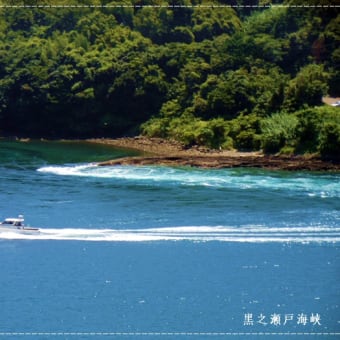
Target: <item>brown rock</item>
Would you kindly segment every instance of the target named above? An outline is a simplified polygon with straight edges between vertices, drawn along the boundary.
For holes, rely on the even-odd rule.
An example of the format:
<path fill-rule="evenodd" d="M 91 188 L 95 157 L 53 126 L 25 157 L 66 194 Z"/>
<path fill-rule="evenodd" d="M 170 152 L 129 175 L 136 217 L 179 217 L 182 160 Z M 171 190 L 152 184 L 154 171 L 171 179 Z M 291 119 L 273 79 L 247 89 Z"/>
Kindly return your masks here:
<path fill-rule="evenodd" d="M 260 168 L 266 168 L 276 170 L 291 170 L 328 171 L 340 171 L 340 163 L 324 161 L 317 157 L 291 156 L 274 156 L 264 155 L 259 152 L 242 152 L 218 150 L 211 150 L 199 147 L 185 149 L 182 144 L 175 141 L 170 141 L 158 138 L 149 138 L 139 136 L 131 138 L 89 140 L 91 142 L 108 144 L 120 147 L 142 151 L 145 155 L 138 157 L 126 157 L 98 163 L 99 166 L 130 165 L 156 165 L 179 166 L 189 166 L 207 168 L 253 167 Z"/>

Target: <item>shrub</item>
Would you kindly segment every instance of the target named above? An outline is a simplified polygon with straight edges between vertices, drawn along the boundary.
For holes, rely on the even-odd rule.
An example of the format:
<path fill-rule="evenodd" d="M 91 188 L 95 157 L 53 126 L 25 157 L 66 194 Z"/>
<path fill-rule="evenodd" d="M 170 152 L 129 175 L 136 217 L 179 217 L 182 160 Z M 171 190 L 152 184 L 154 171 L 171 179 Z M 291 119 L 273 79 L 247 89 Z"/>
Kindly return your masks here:
<path fill-rule="evenodd" d="M 297 150 L 300 152 L 320 152 L 321 157 L 330 158 L 337 158 L 340 150 L 340 113 L 339 108 L 326 106 L 297 111 L 295 114 L 299 121 L 297 128 Z"/>
<path fill-rule="evenodd" d="M 296 128 L 298 123 L 298 119 L 294 115 L 285 113 L 277 113 L 269 117 L 264 119 L 261 123 L 262 136 L 261 137 L 261 144 L 264 151 L 270 153 L 274 152 L 278 152 L 282 147 L 286 145 L 293 146 L 296 142 Z"/>
<path fill-rule="evenodd" d="M 168 130 L 169 120 L 165 118 L 154 118 L 156 117 L 152 118 L 148 121 L 141 125 L 141 131 L 143 135 L 145 135 L 149 137 L 158 137 L 163 138 L 167 137 L 168 133 Z"/>
<path fill-rule="evenodd" d="M 230 122 L 230 129 L 229 136 L 234 140 L 234 146 L 238 149 L 249 150 L 260 149 L 259 122 L 259 117 L 253 114 L 249 115 L 242 115 L 238 117 Z"/>
<path fill-rule="evenodd" d="M 340 125 L 336 122 L 326 122 L 323 126 L 320 132 L 319 139 L 319 148 L 320 154 L 322 158 L 331 159 L 335 159 L 340 160 Z"/>

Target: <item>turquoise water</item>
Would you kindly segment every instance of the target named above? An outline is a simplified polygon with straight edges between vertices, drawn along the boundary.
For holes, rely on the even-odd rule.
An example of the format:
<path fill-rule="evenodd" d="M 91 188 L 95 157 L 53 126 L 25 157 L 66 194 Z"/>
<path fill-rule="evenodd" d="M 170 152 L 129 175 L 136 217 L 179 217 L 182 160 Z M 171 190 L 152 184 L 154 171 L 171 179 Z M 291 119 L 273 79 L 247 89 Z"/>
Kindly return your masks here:
<path fill-rule="evenodd" d="M 340 174 L 297 172 L 276 172 L 254 169 L 229 169 L 209 170 L 153 166 L 141 167 L 126 166 L 96 167 L 95 162 L 127 155 L 127 151 L 100 145 L 76 142 L 18 142 L 1 140 L 0 145 L 0 218 L 24 214 L 27 224 L 41 228 L 39 235 L 26 235 L 10 232 L 0 232 L 0 305 L 0 334 L 14 337 L 13 333 L 40 338 L 90 338 L 113 337 L 117 338 L 152 337 L 214 337 L 259 338 L 260 333 L 267 333 L 266 338 L 275 338 L 278 333 L 289 333 L 300 338 L 318 335 L 326 338 L 339 336 L 340 328 L 339 302 Z"/>

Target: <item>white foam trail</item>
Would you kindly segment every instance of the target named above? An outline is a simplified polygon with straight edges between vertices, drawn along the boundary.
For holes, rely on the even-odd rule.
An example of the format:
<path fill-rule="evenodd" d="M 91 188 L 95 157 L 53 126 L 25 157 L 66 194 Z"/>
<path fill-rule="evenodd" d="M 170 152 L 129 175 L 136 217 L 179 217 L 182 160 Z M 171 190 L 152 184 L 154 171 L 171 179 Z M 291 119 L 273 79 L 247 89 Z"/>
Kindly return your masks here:
<path fill-rule="evenodd" d="M 37 171 L 61 176 L 71 176 L 128 180 L 133 181 L 153 183 L 174 183 L 184 185 L 193 186 L 197 185 L 209 187 L 246 189 L 269 189 L 277 191 L 283 190 L 302 191 L 310 197 L 319 197 L 323 198 L 334 197 L 340 197 L 340 187 L 338 183 L 340 177 L 335 175 L 332 177 L 327 176 L 323 177 L 303 176 L 288 176 L 284 178 L 278 177 L 265 172 L 252 175 L 239 173 L 231 169 L 208 170 L 196 169 L 185 170 L 178 168 L 150 166 L 126 166 L 100 167 L 95 164 L 91 164 L 75 165 L 47 166 L 39 168 Z"/>
<path fill-rule="evenodd" d="M 89 176 L 86 171 L 87 170 L 93 169 L 96 165 L 89 163 L 91 164 L 79 165 L 74 165 L 66 166 L 68 165 L 62 166 L 47 166 L 37 169 L 38 172 L 46 173 L 50 173 L 58 175 L 69 176 Z"/>
<path fill-rule="evenodd" d="M 79 229 L 75 228 L 53 229 L 41 229 L 39 234 L 23 234 L 15 232 L 0 232 L 0 239 L 52 240 L 86 241 L 109 242 L 139 242 L 162 241 L 180 241 L 203 242 L 219 241 L 220 242 L 238 242 L 263 243 L 274 242 L 285 243 L 289 242 L 298 243 L 336 243 L 340 242 L 340 228 L 324 227 L 293 227 L 273 228 L 261 226 L 230 227 L 220 226 L 180 226 L 178 227 L 167 227 L 161 228 L 139 229 L 120 230 L 114 229 Z"/>

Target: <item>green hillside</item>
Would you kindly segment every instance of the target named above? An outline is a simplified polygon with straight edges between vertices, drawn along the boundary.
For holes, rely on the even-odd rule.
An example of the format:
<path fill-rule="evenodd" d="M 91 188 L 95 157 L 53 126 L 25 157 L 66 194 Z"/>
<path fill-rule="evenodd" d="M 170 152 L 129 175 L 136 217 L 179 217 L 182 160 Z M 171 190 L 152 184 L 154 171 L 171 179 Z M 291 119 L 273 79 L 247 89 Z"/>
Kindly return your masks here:
<path fill-rule="evenodd" d="M 121 1 L 99 0 L 88 1 L 2 0 L 0 11 L 0 134 L 30 137 L 65 138 L 108 137 L 142 134 L 179 140 L 189 146 L 197 144 L 217 148 L 251 150 L 262 149 L 266 152 L 297 153 L 319 153 L 325 157 L 338 158 L 340 147 L 340 108 L 323 104 L 321 99 L 323 95 L 340 96 L 339 72 L 340 52 L 340 21 L 339 8 L 332 7 L 333 1 L 308 1 L 308 5 L 325 5 L 310 7 L 296 6 L 306 3 L 301 1 L 239 1 L 202 1 L 198 0 L 156 1 L 125 0 Z"/>

